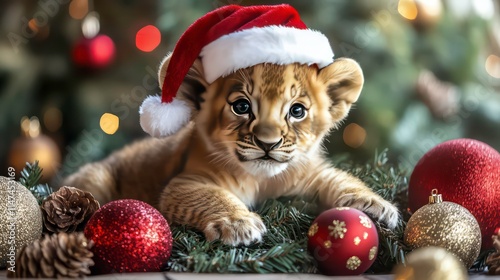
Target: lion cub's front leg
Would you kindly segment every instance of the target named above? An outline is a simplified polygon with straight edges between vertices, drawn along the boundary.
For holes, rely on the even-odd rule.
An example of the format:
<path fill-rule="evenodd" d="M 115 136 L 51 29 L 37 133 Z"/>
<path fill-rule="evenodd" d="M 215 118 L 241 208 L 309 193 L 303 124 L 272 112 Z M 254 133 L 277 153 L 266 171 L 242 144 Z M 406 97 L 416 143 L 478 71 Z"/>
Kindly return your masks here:
<path fill-rule="evenodd" d="M 220 239 L 226 244 L 233 245 L 243 244 L 248 245 L 252 242 L 261 240 L 266 228 L 259 215 L 250 211 L 236 196 L 229 191 L 213 184 L 202 183 L 204 178 L 197 178 L 191 175 L 189 178 L 185 177 L 174 178 L 165 189 L 162 194 L 160 202 L 160 210 L 170 223 L 175 224 L 181 224 L 191 226 L 203 232 L 209 241 Z"/>
<path fill-rule="evenodd" d="M 332 167 L 323 167 L 319 172 L 311 174 L 305 181 L 308 185 L 306 189 L 319 195 L 320 202 L 325 208 L 338 207 L 352 207 L 362 211 L 368 214 L 373 218 L 385 224 L 391 229 L 395 228 L 400 218 L 398 209 L 391 203 L 387 201 L 367 187 L 361 180 L 345 172 Z"/>

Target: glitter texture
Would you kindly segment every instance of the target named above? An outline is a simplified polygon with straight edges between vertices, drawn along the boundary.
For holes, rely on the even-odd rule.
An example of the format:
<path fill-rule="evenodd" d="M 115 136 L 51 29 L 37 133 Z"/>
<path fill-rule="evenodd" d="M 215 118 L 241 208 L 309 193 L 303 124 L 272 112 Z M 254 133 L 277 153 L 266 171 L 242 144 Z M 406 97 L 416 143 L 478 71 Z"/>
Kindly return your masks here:
<path fill-rule="evenodd" d="M 13 264 L 15 264 L 15 251 L 25 245 L 41 237 L 42 229 L 42 215 L 37 201 L 28 189 L 18 182 L 5 177 L 0 176 L 0 268 L 5 268 L 12 257 Z"/>
<path fill-rule="evenodd" d="M 317 233 L 318 229 L 318 227 L 317 223 L 313 223 L 315 224 L 312 224 L 310 228 L 309 227 L 308 236 L 312 237 L 313 236 Z"/>
<path fill-rule="evenodd" d="M 172 237 L 168 223 L 158 210 L 143 202 L 129 199 L 125 199 L 108 203 L 99 209 L 88 222 L 84 232 L 86 237 L 94 242 L 94 246 L 91 250 L 94 254 L 95 265 L 92 272 L 99 274 L 114 272 L 146 272 L 161 271 L 170 256 L 172 247 Z"/>
<path fill-rule="evenodd" d="M 359 245 L 361 241 L 361 240 L 357 235 L 354 239 L 354 243 L 355 245 Z"/>
<path fill-rule="evenodd" d="M 467 269 L 471 266 L 479 255 L 481 243 L 481 233 L 478 223 L 469 211 L 463 207 L 455 203 L 445 201 L 441 203 L 429 204 L 419 209 L 413 214 L 408 222 L 404 235 L 405 243 L 413 249 L 430 246 L 435 246 L 445 248 L 459 258 Z"/>
<path fill-rule="evenodd" d="M 360 220 L 360 222 L 363 226 L 367 228 L 371 228 L 372 224 L 371 220 L 368 217 L 364 216 L 359 216 Z"/>
<path fill-rule="evenodd" d="M 378 250 L 377 250 L 378 248 L 374 246 L 374 247 L 371 248 L 369 252 L 369 260 L 373 260 L 374 259 L 376 255 Z"/>
<path fill-rule="evenodd" d="M 344 235 L 347 231 L 346 225 L 344 221 L 335 220 L 331 223 L 334 224 L 327 227 L 330 231 L 330 236 L 332 236 L 337 239 L 338 238 L 343 239 L 345 235 Z"/>
<path fill-rule="evenodd" d="M 500 175 L 500 153 L 484 143 L 470 139 L 456 139 L 439 144 L 424 155 L 416 165 L 409 182 L 409 192 L 408 196 L 410 209 L 414 212 L 428 203 L 428 197 L 432 189 L 436 188 L 443 196 L 444 200 L 459 204 L 468 209 L 478 221 L 482 234 L 482 248 L 487 249 L 492 247 L 491 237 L 496 227 L 500 225 Z"/>
<path fill-rule="evenodd" d="M 355 270 L 361 265 L 361 261 L 357 256 L 353 256 L 349 258 L 346 263 L 346 268 L 350 270 Z"/>
<path fill-rule="evenodd" d="M 320 272 L 327 275 L 359 275 L 366 271 L 375 261 L 379 242 L 377 230 L 374 224 L 366 214 L 354 208 L 344 209 L 339 209 L 333 208 L 320 214 L 313 222 L 310 231 L 315 233 L 308 236 L 308 250 L 317 262 Z"/>

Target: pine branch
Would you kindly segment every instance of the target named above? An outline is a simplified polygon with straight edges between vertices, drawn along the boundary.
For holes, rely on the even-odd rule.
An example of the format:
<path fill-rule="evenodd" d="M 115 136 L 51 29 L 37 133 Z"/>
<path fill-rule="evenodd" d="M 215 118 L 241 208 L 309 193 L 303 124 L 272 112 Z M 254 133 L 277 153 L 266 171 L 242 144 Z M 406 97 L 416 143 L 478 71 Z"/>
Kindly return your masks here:
<path fill-rule="evenodd" d="M 25 186 L 35 197 L 37 200 L 39 205 L 41 205 L 42 201 L 54 191 L 46 184 L 39 184 L 39 182 L 43 175 L 42 176 L 43 169 L 39 165 L 38 160 L 32 163 L 27 162 L 25 168 L 21 172 L 21 176 L 19 180 L 21 184 Z"/>
<path fill-rule="evenodd" d="M 315 201 L 306 202 L 298 198 L 282 198 L 266 200 L 256 211 L 262 218 L 268 230 L 262 242 L 243 247 L 232 247 L 223 244 L 219 241 L 207 242 L 202 234 L 186 227 L 182 226 L 172 228 L 174 243 L 172 254 L 166 269 L 172 271 L 187 271 L 203 273 L 215 272 L 220 273 L 316 273 L 316 265 L 314 259 L 307 253 L 307 231 L 318 212 Z M 387 155 L 387 149 L 381 153 L 375 155 L 374 160 L 363 165 L 357 165 L 344 159 L 335 164 L 340 168 L 346 170 L 363 180 L 376 192 L 389 201 L 396 202 L 402 212 L 406 207 L 406 198 L 407 184 L 406 173 L 397 167 L 390 164 Z M 406 253 L 410 250 L 403 244 L 403 233 L 406 225 L 402 220 L 395 230 L 390 230 L 378 224 L 380 248 L 376 261 L 372 267 L 370 272 L 390 272 L 395 264 L 404 263 Z"/>
<path fill-rule="evenodd" d="M 20 183 L 30 190 L 37 185 L 39 181 L 42 177 L 42 173 L 43 169 L 39 166 L 39 162 L 37 159 L 36 161 L 32 163 L 26 162 L 26 164 L 24 168 L 21 172 L 21 178 L 19 179 Z"/>
<path fill-rule="evenodd" d="M 487 266 L 486 263 L 486 261 L 489 255 L 495 252 L 495 250 L 496 249 L 492 248 L 491 249 L 481 252 L 477 259 L 470 269 L 471 270 L 475 272 L 481 272 L 485 270 Z"/>
<path fill-rule="evenodd" d="M 265 202 L 257 211 L 262 217 L 268 229 L 268 232 L 261 243 L 256 243 L 246 247 L 233 247 L 223 244 L 219 241 L 207 242 L 201 233 L 192 230 L 184 226 L 172 227 L 174 245 L 167 269 L 171 271 L 190 271 L 202 273 L 216 272 L 221 273 L 239 273 L 243 272 L 262 273 L 275 273 L 280 272 L 297 273 L 301 272 L 305 273 L 314 272 L 315 268 L 312 258 L 307 252 L 307 230 L 313 219 L 313 217 L 298 210 L 308 208 L 308 203 L 284 198 L 279 200 L 272 199 Z"/>
<path fill-rule="evenodd" d="M 404 230 L 407 224 L 403 221 L 401 221 L 394 230 L 390 230 L 384 227 L 376 221 L 376 224 L 379 235 L 379 250 L 377 258 L 372 266 L 369 271 L 377 273 L 387 273 L 391 271 L 395 265 L 400 263 L 405 264 L 406 258 L 406 254 L 411 250 L 404 244 L 403 240 Z"/>

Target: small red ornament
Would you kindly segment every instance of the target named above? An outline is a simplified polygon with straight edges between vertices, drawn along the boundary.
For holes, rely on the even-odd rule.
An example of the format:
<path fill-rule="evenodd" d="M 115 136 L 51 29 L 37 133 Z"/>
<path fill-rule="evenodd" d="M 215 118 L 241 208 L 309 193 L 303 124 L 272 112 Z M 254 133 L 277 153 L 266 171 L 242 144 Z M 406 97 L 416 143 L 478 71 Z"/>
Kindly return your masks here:
<path fill-rule="evenodd" d="M 447 200 L 461 205 L 467 209 L 474 215 L 480 226 L 482 235 L 482 248 L 486 249 L 492 246 L 491 237 L 500 220 L 500 176 L 500 154 L 490 146 L 477 140 L 467 139 L 456 139 L 439 144 L 424 155 L 416 165 L 410 179 L 409 186 L 409 207 L 412 213 L 428 203 L 428 195 L 434 188 L 438 189 Z"/>
<path fill-rule="evenodd" d="M 78 67 L 93 69 L 97 69 L 105 67 L 109 65 L 113 61 L 115 54 L 115 46 L 111 38 L 105 35 L 99 35 L 90 39 L 86 38 L 81 39 L 75 46 L 72 53 L 73 60 Z"/>
<path fill-rule="evenodd" d="M 94 254 L 95 265 L 92 269 L 94 274 L 133 272 L 156 272 L 161 270 L 170 256 L 172 247 L 172 238 L 170 229 L 166 220 L 160 212 L 145 202 L 129 199 L 124 199 L 105 204 L 91 218 L 85 228 L 84 233 L 87 238 L 93 241 L 95 245 L 90 249 Z"/>
<path fill-rule="evenodd" d="M 317 262 L 321 272 L 327 275 L 358 275 L 366 271 L 374 263 L 378 250 L 378 234 L 375 225 L 366 214 L 356 209 L 345 207 L 338 207 L 323 212 L 315 219 L 308 232 L 308 249 Z"/>

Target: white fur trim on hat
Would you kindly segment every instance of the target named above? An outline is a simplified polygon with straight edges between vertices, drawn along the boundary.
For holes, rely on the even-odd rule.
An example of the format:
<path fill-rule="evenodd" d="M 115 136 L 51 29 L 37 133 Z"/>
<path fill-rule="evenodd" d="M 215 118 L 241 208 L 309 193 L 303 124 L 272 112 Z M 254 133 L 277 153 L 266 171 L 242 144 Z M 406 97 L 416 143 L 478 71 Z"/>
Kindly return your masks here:
<path fill-rule="evenodd" d="M 333 62 L 334 55 L 328 40 L 325 35 L 317 31 L 309 29 L 299 29 L 291 27 L 277 26 L 268 26 L 248 29 L 222 36 L 204 47 L 200 54 L 207 82 L 211 83 L 220 77 L 226 76 L 240 69 L 252 66 L 261 63 L 271 63 L 283 65 L 292 63 L 309 64 L 307 65 L 317 64 L 319 68 L 325 67 Z"/>
<path fill-rule="evenodd" d="M 171 103 L 161 103 L 161 96 L 148 96 L 143 102 L 139 110 L 140 118 L 140 124 L 144 131 L 154 137 L 162 137 L 171 135 L 177 132 L 189 122 L 191 117 L 191 110 L 189 106 L 186 102 L 174 98 Z"/>

